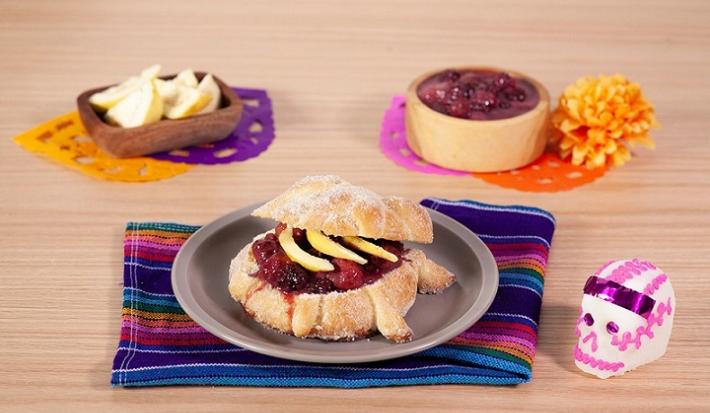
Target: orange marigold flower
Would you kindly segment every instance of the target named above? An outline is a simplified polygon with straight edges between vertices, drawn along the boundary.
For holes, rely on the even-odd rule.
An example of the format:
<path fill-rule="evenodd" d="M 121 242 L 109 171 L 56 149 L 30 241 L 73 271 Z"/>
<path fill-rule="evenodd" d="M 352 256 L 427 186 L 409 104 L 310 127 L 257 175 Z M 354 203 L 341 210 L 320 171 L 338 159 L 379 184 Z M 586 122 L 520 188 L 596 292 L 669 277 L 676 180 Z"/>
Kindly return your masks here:
<path fill-rule="evenodd" d="M 555 129 L 551 139 L 563 160 L 571 157 L 572 164 L 577 165 L 585 164 L 589 169 L 605 166 L 609 160 L 617 167 L 632 157 L 627 145 L 639 144 L 652 149 L 656 146 L 648 133 L 651 128 L 659 125 L 654 116 L 654 109 L 644 97 L 639 84 L 630 82 L 624 76 L 616 74 L 612 76 L 584 77 L 569 85 L 559 99 L 559 104 L 552 116 L 552 123 Z"/>

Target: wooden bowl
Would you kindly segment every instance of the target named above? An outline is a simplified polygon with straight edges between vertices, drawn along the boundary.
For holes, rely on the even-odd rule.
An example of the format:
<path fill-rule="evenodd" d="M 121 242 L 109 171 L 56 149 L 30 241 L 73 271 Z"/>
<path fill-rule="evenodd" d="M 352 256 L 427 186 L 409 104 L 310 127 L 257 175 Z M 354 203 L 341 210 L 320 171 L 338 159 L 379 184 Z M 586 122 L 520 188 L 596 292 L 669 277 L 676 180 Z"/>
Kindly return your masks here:
<path fill-rule="evenodd" d="M 84 91 L 77 99 L 78 111 L 85 128 L 90 136 L 101 149 L 116 157 L 133 157 L 176 149 L 194 145 L 205 144 L 223 139 L 230 135 L 235 128 L 242 114 L 243 104 L 240 98 L 222 81 L 213 75 L 215 80 L 221 91 L 221 100 L 219 108 L 213 112 L 175 120 L 165 119 L 139 127 L 125 128 L 108 124 L 103 119 L 93 108 L 89 102 L 90 96 L 111 86 L 107 86 Z M 206 72 L 195 72 L 196 77 L 200 80 L 205 76 Z M 161 79 L 170 79 L 176 76 L 175 75 L 161 77 Z"/>
<path fill-rule="evenodd" d="M 495 120 L 472 120 L 453 117 L 437 112 L 430 108 L 419 99 L 417 92 L 419 85 L 431 76 L 444 71 L 438 70 L 423 74 L 411 83 L 406 93 L 406 119 L 407 141 L 413 151 L 428 162 L 450 169 L 474 172 L 492 172 L 514 169 L 531 163 L 543 153 L 546 145 L 550 103 L 549 94 L 543 85 L 528 76 L 517 72 L 491 67 L 460 67 L 454 69 L 459 71 L 476 70 L 491 70 L 508 73 L 515 78 L 522 78 L 530 82 L 539 92 L 539 103 L 532 110 L 510 118 Z"/>

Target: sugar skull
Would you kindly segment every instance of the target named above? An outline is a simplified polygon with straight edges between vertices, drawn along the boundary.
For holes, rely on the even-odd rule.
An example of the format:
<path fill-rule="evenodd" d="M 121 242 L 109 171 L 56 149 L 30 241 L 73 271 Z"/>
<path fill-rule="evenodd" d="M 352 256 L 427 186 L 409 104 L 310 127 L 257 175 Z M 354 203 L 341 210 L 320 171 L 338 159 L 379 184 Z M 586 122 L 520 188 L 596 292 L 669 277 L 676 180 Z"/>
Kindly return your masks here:
<path fill-rule="evenodd" d="M 667 275 L 652 263 L 638 259 L 608 262 L 586 281 L 576 332 L 578 341 L 574 349 L 575 364 L 583 371 L 601 378 L 621 375 L 642 365 L 660 358 L 665 352 L 670 338 L 675 310 L 675 297 L 673 288 Z"/>

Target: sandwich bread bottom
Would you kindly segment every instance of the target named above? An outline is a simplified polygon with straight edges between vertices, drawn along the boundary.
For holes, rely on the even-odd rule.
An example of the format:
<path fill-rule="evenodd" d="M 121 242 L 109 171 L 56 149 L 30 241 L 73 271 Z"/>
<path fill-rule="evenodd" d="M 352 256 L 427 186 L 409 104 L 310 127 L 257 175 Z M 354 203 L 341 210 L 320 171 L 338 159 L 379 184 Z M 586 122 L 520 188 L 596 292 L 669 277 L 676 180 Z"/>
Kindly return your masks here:
<path fill-rule="evenodd" d="M 355 340 L 371 336 L 378 331 L 389 340 L 396 342 L 405 342 L 412 339 L 412 332 L 404 317 L 413 304 L 417 293 L 435 294 L 450 286 L 455 280 L 454 275 L 425 256 L 421 250 L 411 249 L 404 254 L 402 265 L 386 274 L 375 282 L 353 290 L 323 294 L 285 294 L 264 281 L 250 275 L 256 273 L 259 269 L 249 244 L 243 248 L 231 262 L 230 271 L 229 291 L 233 298 L 241 303 L 246 312 L 258 322 L 281 332 L 303 338 L 317 338 L 325 340 Z"/>

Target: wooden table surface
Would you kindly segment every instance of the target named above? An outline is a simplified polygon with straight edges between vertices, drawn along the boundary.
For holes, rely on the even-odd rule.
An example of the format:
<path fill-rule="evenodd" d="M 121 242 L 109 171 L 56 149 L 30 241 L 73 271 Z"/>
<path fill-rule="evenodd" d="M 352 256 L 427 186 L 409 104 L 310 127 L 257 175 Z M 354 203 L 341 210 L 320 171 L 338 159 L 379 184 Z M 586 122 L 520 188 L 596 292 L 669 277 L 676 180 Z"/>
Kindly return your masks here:
<path fill-rule="evenodd" d="M 710 3 L 704 1 L 564 2 L 433 2 L 429 1 L 281 2 L 38 2 L 0 0 L 0 150 L 0 286 L 0 411 L 269 411 L 286 406 L 295 411 L 343 411 L 356 409 L 406 411 L 489 409 L 504 410 L 643 409 L 653 411 L 710 409 L 710 235 L 710 117 L 707 110 L 710 99 Z M 533 382 L 515 387 L 435 386 L 355 390 L 175 387 L 130 390 L 109 387 L 110 368 L 119 333 L 122 272 L 122 230 L 128 220 L 156 220 L 200 224 L 256 201 L 270 198 L 302 175 L 333 173 L 376 190 L 417 199 L 431 195 L 496 203 L 521 203 L 544 208 L 556 214 L 558 225 L 547 275 Z M 630 163 L 588 186 L 558 194 L 532 194 L 499 188 L 475 179 L 424 175 L 403 170 L 382 156 L 377 145 L 381 115 L 393 94 L 402 93 L 410 80 L 427 69 L 467 63 L 496 65 L 531 73 L 557 97 L 565 85 L 582 75 L 619 72 L 642 84 L 664 127 L 654 132 L 659 147 L 654 151 L 641 150 Z M 42 121 L 73 109 L 75 95 L 89 87 L 118 81 L 157 61 L 169 72 L 188 67 L 212 71 L 234 85 L 268 88 L 274 103 L 278 138 L 264 155 L 248 162 L 197 168 L 174 179 L 144 184 L 107 183 L 84 176 L 20 150 L 10 138 Z M 641 256 L 653 261 L 671 275 L 679 303 L 670 349 L 662 359 L 620 378 L 603 381 L 581 374 L 573 364 L 574 323 L 584 281 L 595 268 L 609 259 Z"/>

